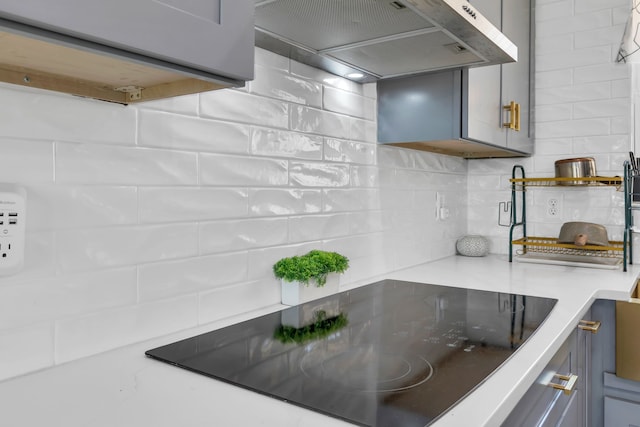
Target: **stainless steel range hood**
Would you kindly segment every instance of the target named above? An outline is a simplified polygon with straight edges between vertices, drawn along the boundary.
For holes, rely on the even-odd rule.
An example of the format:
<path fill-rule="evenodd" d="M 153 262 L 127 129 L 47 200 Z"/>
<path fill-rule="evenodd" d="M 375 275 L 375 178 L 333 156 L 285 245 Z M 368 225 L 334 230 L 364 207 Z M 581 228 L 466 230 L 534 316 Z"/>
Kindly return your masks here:
<path fill-rule="evenodd" d="M 358 72 L 365 75 L 356 81 L 369 82 L 384 78 L 402 76 L 455 67 L 488 65 L 517 61 L 517 47 L 466 0 L 256 0 L 255 21 L 257 46 L 347 78 L 350 73 Z"/>

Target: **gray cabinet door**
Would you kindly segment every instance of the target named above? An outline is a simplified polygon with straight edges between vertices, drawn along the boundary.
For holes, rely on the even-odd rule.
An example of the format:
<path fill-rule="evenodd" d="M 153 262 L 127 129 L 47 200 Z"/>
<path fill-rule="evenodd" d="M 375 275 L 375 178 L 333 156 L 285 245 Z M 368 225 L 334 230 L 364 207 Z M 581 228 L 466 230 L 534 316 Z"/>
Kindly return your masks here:
<path fill-rule="evenodd" d="M 514 63 L 468 69 L 467 107 L 468 119 L 465 137 L 528 153 L 532 152 L 532 139 L 530 133 L 531 114 L 530 101 L 530 92 L 532 88 L 530 67 L 531 43 L 531 20 L 532 12 L 530 0 L 471 0 L 472 4 L 510 39 L 518 46 L 518 61 Z M 504 128 L 503 124 L 513 119 L 510 113 L 503 108 L 512 102 L 518 103 L 520 114 L 520 131 Z"/>
<path fill-rule="evenodd" d="M 530 103 L 530 94 L 533 87 L 532 80 L 533 76 L 532 69 L 531 52 L 532 29 L 531 22 L 533 11 L 529 0 L 511 0 L 503 2 L 503 16 L 509 18 L 503 20 L 503 31 L 518 47 L 518 62 L 501 65 L 502 73 L 502 105 L 508 105 L 512 100 L 519 105 L 520 125 L 520 131 L 506 129 L 506 144 L 508 148 L 526 152 L 532 152 L 532 138 L 530 125 L 532 118 L 532 109 Z"/>
<path fill-rule="evenodd" d="M 637 403 L 609 397 L 604 397 L 604 427 L 640 427 L 640 404 Z"/>
<path fill-rule="evenodd" d="M 465 91 L 468 120 L 464 123 L 466 127 L 463 131 L 464 136 L 469 139 L 487 142 L 502 147 L 506 147 L 506 134 L 502 128 L 501 87 L 501 65 L 490 66 L 468 69 L 466 82 L 468 86 Z M 475 7 L 498 28 L 501 28 L 502 1 L 498 0 L 472 0 L 471 4 Z"/>
<path fill-rule="evenodd" d="M 254 32 L 253 23 L 254 1 L 250 0 L 77 0 L 56 0 L 55 7 L 50 0 L 32 0 L 26 1 L 0 0 L 0 17 L 10 20 L 111 47 L 196 69 L 241 80 L 247 80 L 253 78 L 253 50 Z"/>

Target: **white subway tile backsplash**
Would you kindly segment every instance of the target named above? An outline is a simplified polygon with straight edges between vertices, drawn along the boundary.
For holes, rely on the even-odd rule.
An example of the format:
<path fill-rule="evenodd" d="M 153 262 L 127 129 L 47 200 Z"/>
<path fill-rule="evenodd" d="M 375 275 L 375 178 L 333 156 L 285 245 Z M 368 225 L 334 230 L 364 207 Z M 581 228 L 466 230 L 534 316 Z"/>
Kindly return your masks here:
<path fill-rule="evenodd" d="M 215 289 L 209 292 L 202 293 L 200 297 L 199 313 L 199 322 L 204 323 L 211 322 L 235 315 L 239 312 L 246 312 L 270 305 L 279 303 L 281 299 L 280 288 L 274 284 L 272 280 L 261 280 Z"/>
<path fill-rule="evenodd" d="M 206 185 L 237 186 L 271 186 L 286 185 L 288 181 L 288 166 L 286 161 L 275 159 L 267 159 L 251 157 L 230 156 L 214 154 L 200 154 L 200 183 Z"/>
<path fill-rule="evenodd" d="M 322 85 L 312 80 L 304 79 L 290 74 L 286 71 L 263 67 L 256 65 L 256 76 L 254 80 L 249 83 L 250 93 L 252 93 L 314 107 L 321 107 L 322 103 Z"/>
<path fill-rule="evenodd" d="M 30 230 L 47 230 L 94 227 L 117 225 L 136 224 L 138 217 L 138 194 L 135 186 L 81 186 L 77 185 L 63 186 L 47 185 L 45 186 L 31 186 L 27 187 L 28 199 L 27 221 Z"/>
<path fill-rule="evenodd" d="M 217 255 L 212 255 L 166 262 L 147 264 L 139 267 L 139 289 L 140 301 L 144 302 L 206 291 L 222 285 L 239 282 L 247 278 L 247 252 L 240 252 Z"/>
<path fill-rule="evenodd" d="M 251 132 L 251 153 L 255 155 L 293 158 L 313 160 L 321 160 L 323 151 L 323 141 L 322 137 L 293 132 L 263 128 L 253 128 Z"/>
<path fill-rule="evenodd" d="M 244 250 L 254 248 L 288 244 L 288 222 L 286 218 L 257 218 L 255 219 L 248 219 L 208 222 L 200 224 L 199 233 L 199 239 L 200 253 L 205 254 Z"/>
<path fill-rule="evenodd" d="M 283 101 L 256 96 L 236 90 L 230 89 L 225 89 L 221 90 L 207 92 L 200 94 L 200 112 L 201 116 L 234 122 L 238 122 L 286 129 L 288 125 L 289 109 L 289 104 Z"/>
<path fill-rule="evenodd" d="M 36 141 L 0 138 L 0 150 L 2 154 L 0 157 L 0 182 L 25 183 L 44 183 L 53 182 L 54 176 L 54 165 L 53 144 L 49 142 Z"/>
<path fill-rule="evenodd" d="M 249 207 L 250 215 L 255 216 L 263 216 L 292 215 L 310 213 L 318 213 L 322 211 L 322 195 L 321 190 L 311 189 L 252 189 L 249 193 Z"/>
<path fill-rule="evenodd" d="M 197 224 L 180 224 L 116 227 L 93 229 L 61 231 L 56 234 L 56 243 L 58 247 L 63 249 L 56 253 L 56 261 L 61 270 L 68 271 L 98 269 L 119 266 L 133 265 L 177 258 L 193 257 L 197 255 Z"/>
<path fill-rule="evenodd" d="M 369 120 L 374 120 L 376 111 L 375 106 L 375 100 L 350 92 L 330 87 L 325 87 L 323 94 L 323 106 L 325 110 L 331 111 Z"/>
<path fill-rule="evenodd" d="M 15 329 L 0 330 L 0 381 L 9 378 L 24 374 L 49 367 L 54 364 L 54 359 L 53 355 L 54 349 L 53 328 L 51 323 L 43 322 Z"/>
<path fill-rule="evenodd" d="M 222 218 L 241 217 L 248 215 L 248 197 L 246 189 L 224 189 L 200 187 L 190 188 L 171 187 L 169 188 L 140 188 L 139 193 L 139 208 L 140 222 L 145 223 L 172 222 L 183 221 L 202 221 Z"/>
<path fill-rule="evenodd" d="M 331 138 L 326 138 L 324 142 L 324 160 L 352 163 L 369 164 L 374 164 L 376 159 L 376 147 L 374 144 L 342 140 Z"/>
<path fill-rule="evenodd" d="M 297 131 L 323 135 L 339 138 L 350 138 L 350 121 L 348 117 L 330 112 L 312 108 L 300 106 L 292 106 L 291 111 L 290 124 L 290 128 Z"/>
<path fill-rule="evenodd" d="M 334 215 L 312 215 L 292 217 L 289 220 L 289 242 L 294 243 L 319 240 L 349 235 L 349 216 L 346 214 L 336 214 Z"/>
<path fill-rule="evenodd" d="M 381 189 L 371 188 L 373 189 L 329 189 L 323 191 L 324 204 L 323 209 L 324 212 L 340 212 L 359 211 L 377 209 L 381 209 Z"/>
<path fill-rule="evenodd" d="M 55 142 L 55 182 L 61 184 L 154 185 L 195 185 L 197 181 L 197 155 L 192 153 L 155 149 L 72 143 Z"/>
<path fill-rule="evenodd" d="M 547 88 L 562 87 L 572 84 L 574 79 L 574 69 L 561 69 L 559 70 L 554 70 L 542 72 L 536 72 L 534 80 L 535 80 L 536 94 L 538 90 Z M 582 71 L 591 67 L 581 67 Z"/>
<path fill-rule="evenodd" d="M 612 60 L 610 46 L 599 46 L 601 47 L 586 48 L 578 50 L 568 51 L 559 51 L 551 53 L 538 55 L 536 57 L 536 67 L 541 71 L 547 71 L 563 69 L 571 67 L 589 66 Z"/>
<path fill-rule="evenodd" d="M 554 104 L 540 105 L 536 107 L 535 115 L 536 119 L 536 123 L 546 122 L 565 121 L 570 120 L 573 116 L 573 112 L 574 104 L 570 103 L 566 103 L 562 104 Z"/>
<path fill-rule="evenodd" d="M 456 238 L 466 232 L 467 160 L 377 144 L 376 83 L 362 85 L 256 48 L 256 79 L 240 89 L 228 89 L 147 102 L 127 107 L 0 84 L 5 107 L 0 106 L 0 180 L 26 185 L 29 199 L 25 269 L 19 274 L 0 279 L 0 333 L 9 344 L 27 340 L 26 350 L 8 350 L 0 343 L 0 379 L 72 360 L 159 335 L 278 303 L 281 293 L 271 267 L 278 259 L 320 248 L 341 250 L 351 259 L 352 268 L 339 278 L 343 284 L 448 254 Z M 453 218 L 446 223 L 435 223 L 435 191 L 446 191 Z M 26 357 L 35 350 L 38 357 Z"/>
<path fill-rule="evenodd" d="M 609 82 L 599 82 L 561 87 L 540 89 L 536 93 L 537 97 L 535 102 L 539 105 L 560 104 L 570 102 L 580 102 L 607 99 L 611 99 L 611 86 Z"/>
<path fill-rule="evenodd" d="M 2 103 L 0 103 L 0 137 L 71 141 L 80 142 L 93 142 L 131 145 L 135 144 L 136 110 L 120 105 L 48 92 L 16 88 L 15 86 L 3 85 Z"/>
<path fill-rule="evenodd" d="M 197 295 L 187 295 L 178 298 L 165 300 L 118 309 L 101 311 L 90 315 L 60 320 L 56 322 L 55 329 L 56 344 L 55 351 L 55 363 L 61 363 L 103 352 L 114 348 L 171 332 L 182 330 L 197 325 L 198 319 L 198 302 Z"/>
<path fill-rule="evenodd" d="M 238 124 L 153 111 L 140 111 L 138 134 L 138 145 L 142 146 L 184 150 L 211 151 L 216 152 L 249 154 L 249 126 Z"/>
<path fill-rule="evenodd" d="M 577 84 L 588 83 L 603 81 L 611 81 L 612 83 L 617 80 L 623 80 L 627 81 L 631 76 L 631 68 L 629 64 L 621 63 L 607 63 L 575 68 L 573 71 L 575 81 Z"/>
<path fill-rule="evenodd" d="M 349 184 L 350 174 L 350 170 L 348 165 L 339 164 L 303 162 L 297 162 L 291 161 L 289 167 L 289 175 L 291 185 L 305 187 L 344 187 Z"/>
<path fill-rule="evenodd" d="M 64 317 L 92 312 L 111 307 L 127 306 L 136 303 L 137 295 L 136 270 L 134 266 L 129 268 L 71 275 L 65 275 L 43 279 L 29 281 L 11 286 L 0 286 L 0 324 L 2 329 L 26 326 L 34 322 L 49 321 Z M 38 294 L 38 299 L 32 296 Z"/>
<path fill-rule="evenodd" d="M 597 117 L 607 117 L 629 115 L 629 100 L 624 98 L 617 98 L 619 99 L 602 100 L 598 101 L 577 103 L 573 108 L 573 118 L 576 119 L 592 118 Z"/>

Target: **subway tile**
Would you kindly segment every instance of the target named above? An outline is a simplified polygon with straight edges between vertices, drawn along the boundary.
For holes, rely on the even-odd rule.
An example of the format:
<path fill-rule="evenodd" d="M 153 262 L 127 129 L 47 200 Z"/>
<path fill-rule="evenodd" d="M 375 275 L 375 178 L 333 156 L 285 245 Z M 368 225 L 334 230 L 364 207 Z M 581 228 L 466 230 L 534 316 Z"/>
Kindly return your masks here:
<path fill-rule="evenodd" d="M 535 142 L 535 149 L 537 154 L 547 155 L 558 154 L 564 154 L 570 152 L 572 148 L 572 138 L 569 137 L 565 138 L 560 138 L 538 139 Z M 577 138 L 578 140 L 581 138 Z"/>
<path fill-rule="evenodd" d="M 194 150 L 207 152 L 234 153 L 248 154 L 249 150 L 249 126 L 238 124 L 153 111 L 141 111 L 139 120 L 138 137 L 139 146 L 156 147 L 181 150 Z"/>
<path fill-rule="evenodd" d="M 246 189 L 224 189 L 200 187 L 196 188 L 186 188 L 176 187 L 174 188 L 140 188 L 139 193 L 139 218 L 142 223 L 174 222 L 197 221 L 246 216 L 248 212 L 248 197 Z"/>
<path fill-rule="evenodd" d="M 287 128 L 288 124 L 289 110 L 289 103 L 282 101 L 261 97 L 236 90 L 228 89 L 221 89 L 223 90 L 212 91 L 200 94 L 200 114 L 205 117 L 264 126 L 280 128 Z"/>
<path fill-rule="evenodd" d="M 280 288 L 273 280 L 258 280 L 234 285 L 219 289 L 215 289 L 209 292 L 203 292 L 200 297 L 199 308 L 199 322 L 203 324 L 232 316 L 238 313 L 248 312 L 263 307 L 280 303 L 281 299 Z"/>
<path fill-rule="evenodd" d="M 377 209 L 381 209 L 381 190 L 373 188 L 371 189 L 331 189 L 323 190 L 324 201 L 323 212 L 343 212 L 367 210 Z"/>
<path fill-rule="evenodd" d="M 559 69 L 561 70 L 540 71 L 536 71 L 534 79 L 535 79 L 535 84 L 536 92 L 541 89 L 560 87 L 573 84 L 574 78 L 574 69 Z M 584 69 L 589 67 L 582 67 L 579 69 Z M 585 83 L 588 81 L 583 81 L 579 83 Z"/>
<path fill-rule="evenodd" d="M 390 180 L 392 181 L 394 173 L 394 170 L 390 169 L 383 169 L 373 166 L 369 166 L 353 165 L 351 168 L 351 174 L 350 181 L 352 187 L 367 187 L 371 188 L 380 186 L 383 181 L 386 181 L 381 177 L 385 174 L 390 174 L 391 176 Z"/>
<path fill-rule="evenodd" d="M 322 209 L 322 194 L 320 190 L 312 189 L 251 189 L 249 192 L 249 207 L 250 215 L 255 216 L 267 216 L 290 215 L 310 213 L 319 213 Z"/>
<path fill-rule="evenodd" d="M 294 243 L 318 240 L 348 235 L 349 233 L 349 217 L 345 214 L 336 214 L 334 215 L 310 215 L 293 217 L 289 218 L 289 242 Z"/>
<path fill-rule="evenodd" d="M 359 234 L 364 233 L 379 232 L 387 230 L 391 227 L 392 217 L 392 213 L 388 211 L 372 210 L 373 211 L 368 211 L 348 213 L 350 234 Z"/>
<path fill-rule="evenodd" d="M 573 115 L 574 119 L 581 119 L 599 117 L 614 117 L 629 114 L 629 99 L 616 99 L 576 103 L 573 108 Z"/>
<path fill-rule="evenodd" d="M 247 252 L 203 256 L 194 258 L 142 265 L 138 267 L 139 273 L 139 285 L 140 301 L 144 302 L 206 291 L 222 285 L 238 282 L 246 279 L 247 271 Z"/>
<path fill-rule="evenodd" d="M 381 144 L 377 146 L 377 157 L 378 165 L 382 167 L 415 168 L 415 157 L 412 153 L 412 150 L 389 146 L 386 146 Z"/>
<path fill-rule="evenodd" d="M 47 185 L 45 186 L 29 186 L 28 195 L 27 223 L 30 230 L 48 230 L 116 225 L 136 224 L 138 217 L 138 196 L 135 186 L 113 186 Z"/>
<path fill-rule="evenodd" d="M 352 163 L 367 164 L 375 164 L 376 156 L 376 146 L 373 144 L 351 141 L 342 140 L 331 138 L 325 138 L 324 145 L 324 160 Z"/>
<path fill-rule="evenodd" d="M 322 105 L 325 110 L 331 111 L 369 120 L 375 120 L 375 100 L 350 92 L 326 86 L 323 92 Z"/>
<path fill-rule="evenodd" d="M 0 157 L 0 182 L 25 183 L 46 183 L 53 182 L 54 176 L 54 165 L 53 144 L 48 142 L 15 139 L 11 138 L 0 138 L 0 150 L 3 154 Z"/>
<path fill-rule="evenodd" d="M 293 132 L 263 128 L 256 128 L 254 127 L 251 132 L 251 153 L 255 155 L 265 156 L 295 158 L 299 159 L 318 160 L 322 159 L 323 146 L 322 137 Z"/>
<path fill-rule="evenodd" d="M 350 122 L 348 117 L 341 115 L 312 108 L 300 106 L 292 106 L 291 110 L 290 125 L 291 129 L 297 131 L 317 134 L 339 138 L 349 138 L 350 134 Z"/>
<path fill-rule="evenodd" d="M 250 92 L 260 95 L 309 106 L 318 107 L 322 107 L 322 85 L 312 80 L 302 78 L 277 69 L 266 68 L 256 65 L 256 75 L 254 80 L 249 83 Z"/>
<path fill-rule="evenodd" d="M 544 20 L 536 20 L 536 33 L 546 37 L 550 37 L 562 34 L 573 33 L 601 28 L 610 27 L 612 20 L 612 11 L 608 9 L 593 12 L 570 16 L 570 17 L 563 16 L 552 19 Z"/>
<path fill-rule="evenodd" d="M 573 115 L 574 103 L 560 103 L 558 104 L 549 104 L 537 106 L 535 112 L 535 122 L 537 123 L 572 120 Z"/>
<path fill-rule="evenodd" d="M 611 47 L 607 45 L 567 51 L 559 51 L 546 54 L 536 55 L 536 70 L 543 71 L 559 70 L 574 67 L 580 67 L 594 65 L 613 60 L 611 59 Z"/>
<path fill-rule="evenodd" d="M 200 182 L 205 185 L 238 186 L 271 186 L 286 185 L 288 181 L 288 166 L 286 160 L 257 158 L 253 157 L 231 156 L 212 154 L 200 154 Z"/>
<path fill-rule="evenodd" d="M 184 185 L 197 183 L 197 154 L 156 149 L 68 143 L 55 142 L 55 180 L 57 184 L 156 185 Z"/>
<path fill-rule="evenodd" d="M 256 47 L 254 50 L 255 65 L 262 67 L 275 69 L 283 71 L 288 71 L 290 62 L 288 58 L 274 53 L 261 48 Z"/>
<path fill-rule="evenodd" d="M 4 330 L 0 330 L 0 381 L 17 376 L 49 367 L 54 364 L 54 350 L 53 327 L 49 322 L 41 322 L 20 328 Z"/>
<path fill-rule="evenodd" d="M 320 82 L 324 85 L 352 92 L 359 94 L 363 94 L 364 90 L 362 85 L 349 80 L 327 72 L 301 63 L 296 61 L 292 60 L 290 64 L 290 70 L 292 74 Z"/>
<path fill-rule="evenodd" d="M 607 99 L 611 99 L 611 84 L 608 82 L 597 82 L 578 85 L 541 89 L 536 92 L 536 105 L 558 104 L 572 102 L 580 102 Z"/>
<path fill-rule="evenodd" d="M 468 160 L 462 158 L 450 156 L 434 154 L 434 153 L 415 150 L 406 150 L 413 158 L 413 162 L 416 169 L 421 169 L 426 171 L 460 173 L 466 173 Z"/>
<path fill-rule="evenodd" d="M 197 252 L 197 224 L 172 224 L 166 225 L 131 226 L 94 229 L 61 231 L 56 233 L 56 260 L 59 267 L 63 271 L 70 271 L 96 269 L 120 266 L 134 265 L 143 263 L 195 256 Z"/>
<path fill-rule="evenodd" d="M 290 184 L 294 186 L 311 187 L 344 187 L 349 185 L 350 171 L 348 165 L 316 162 L 297 162 L 291 161 L 289 165 L 289 170 Z"/>
<path fill-rule="evenodd" d="M 576 33 L 575 38 L 575 49 L 591 48 L 599 46 L 609 46 L 614 45 L 618 47 L 621 41 L 624 30 L 624 25 L 619 25 L 617 26 L 607 27 L 593 30 L 593 29 Z"/>
<path fill-rule="evenodd" d="M 629 103 L 629 99 L 632 95 L 632 85 L 630 79 L 621 79 L 619 80 L 615 80 L 611 82 L 611 94 L 612 98 L 622 98 L 626 99 L 626 102 Z"/>
<path fill-rule="evenodd" d="M 191 94 L 189 95 L 177 96 L 149 101 L 135 104 L 135 108 L 137 108 L 141 111 L 150 110 L 156 110 L 192 116 L 196 116 L 198 112 L 199 100 L 199 94 Z"/>
<path fill-rule="evenodd" d="M 56 322 L 55 329 L 55 357 L 56 363 L 62 363 L 103 352 L 115 348 L 150 338 L 196 326 L 197 322 L 198 299 L 196 295 L 186 295 L 181 297 L 123 308 L 101 311 L 89 315 L 63 319 Z"/>
<path fill-rule="evenodd" d="M 11 286 L 0 286 L 0 324 L 5 328 L 19 327 L 42 321 L 51 321 L 59 318 L 92 312 L 111 307 L 127 306 L 136 303 L 137 295 L 137 280 L 135 267 L 78 274 L 64 275 L 29 281 Z"/>
<path fill-rule="evenodd" d="M 606 118 L 593 118 L 591 119 L 574 120 L 567 122 L 549 122 L 536 124 L 535 131 L 538 138 L 555 138 L 570 137 L 597 136 L 608 135 L 611 130 L 610 120 Z"/>
<path fill-rule="evenodd" d="M 199 229 L 199 242 L 200 252 L 204 254 L 237 251 L 254 248 L 280 245 L 288 243 L 288 223 L 286 218 L 258 218 L 254 219 L 245 219 L 209 222 L 201 223 Z"/>
<path fill-rule="evenodd" d="M 0 105 L 0 137 L 14 137 L 32 139 L 59 140 L 79 142 L 93 142 L 131 145 L 135 144 L 136 110 L 121 105 L 38 90 L 12 89 L 2 86 L 0 92 L 3 101 Z"/>

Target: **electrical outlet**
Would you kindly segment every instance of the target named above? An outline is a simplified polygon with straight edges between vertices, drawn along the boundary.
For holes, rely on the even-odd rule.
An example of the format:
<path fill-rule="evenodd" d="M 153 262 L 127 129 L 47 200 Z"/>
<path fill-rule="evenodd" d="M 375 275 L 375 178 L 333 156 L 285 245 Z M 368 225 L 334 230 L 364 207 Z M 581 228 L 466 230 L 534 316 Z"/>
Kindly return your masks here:
<path fill-rule="evenodd" d="M 26 190 L 22 187 L 11 184 L 0 184 L 0 276 L 5 276 L 15 274 L 23 268 L 24 261 L 26 206 Z"/>
<path fill-rule="evenodd" d="M 560 197 L 549 196 L 547 199 L 545 208 L 546 210 L 546 216 L 549 218 L 557 218 L 561 217 L 562 213 L 562 198 Z"/>

